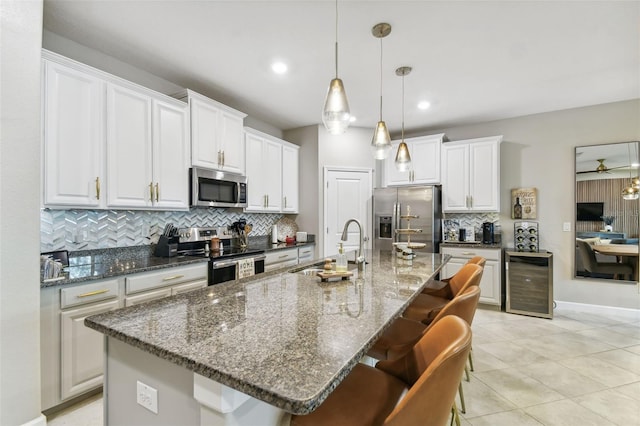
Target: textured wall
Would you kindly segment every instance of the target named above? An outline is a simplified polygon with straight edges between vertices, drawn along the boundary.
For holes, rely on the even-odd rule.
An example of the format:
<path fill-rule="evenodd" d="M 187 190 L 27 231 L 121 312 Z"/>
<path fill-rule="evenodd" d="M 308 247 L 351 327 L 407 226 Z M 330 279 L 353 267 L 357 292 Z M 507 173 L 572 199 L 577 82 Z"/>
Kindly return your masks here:
<path fill-rule="evenodd" d="M 198 208 L 183 212 L 132 211 L 100 210 L 41 210 L 40 245 L 40 252 L 66 249 L 70 251 L 145 245 L 156 243 L 166 224 L 170 223 L 178 227 L 213 227 L 229 225 L 242 217 L 253 226 L 252 236 L 269 235 L 272 225 L 283 216 L 279 214 L 250 214 L 234 209 L 202 209 Z"/>

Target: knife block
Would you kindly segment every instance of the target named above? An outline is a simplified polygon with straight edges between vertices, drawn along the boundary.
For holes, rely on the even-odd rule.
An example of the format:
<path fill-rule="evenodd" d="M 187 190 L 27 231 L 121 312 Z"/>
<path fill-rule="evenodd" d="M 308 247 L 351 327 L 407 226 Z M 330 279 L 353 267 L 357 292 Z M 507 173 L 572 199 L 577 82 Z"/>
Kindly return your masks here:
<path fill-rule="evenodd" d="M 178 253 L 178 237 L 172 237 L 160 236 L 160 237 L 155 249 L 155 255 L 159 257 L 175 257 Z"/>

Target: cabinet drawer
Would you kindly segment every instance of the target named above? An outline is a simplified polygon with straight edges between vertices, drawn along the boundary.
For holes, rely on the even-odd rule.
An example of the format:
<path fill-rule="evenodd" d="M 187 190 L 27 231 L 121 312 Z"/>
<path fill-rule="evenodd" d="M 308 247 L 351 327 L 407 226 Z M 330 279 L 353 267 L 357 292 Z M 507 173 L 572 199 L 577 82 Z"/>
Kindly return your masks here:
<path fill-rule="evenodd" d="M 471 247 L 467 248 L 453 247 L 443 247 L 441 244 L 441 253 L 450 255 L 457 258 L 470 259 L 475 256 L 481 256 L 488 260 L 492 260 L 501 261 L 501 249 L 494 249 Z"/>
<path fill-rule="evenodd" d="M 277 250 L 270 252 L 266 253 L 265 265 L 268 265 L 287 261 L 292 260 L 297 260 L 298 254 L 298 248 L 293 248 L 291 249 Z"/>
<path fill-rule="evenodd" d="M 190 281 L 205 279 L 207 278 L 207 263 L 205 262 L 197 265 L 165 269 L 158 271 L 137 274 L 126 277 L 125 283 L 126 295 L 130 294 L 167 286 L 183 283 Z"/>
<path fill-rule="evenodd" d="M 168 297 L 172 295 L 172 288 L 165 288 L 152 291 L 150 291 L 140 294 L 132 296 L 125 297 L 124 307 L 132 306 L 146 302 L 163 298 Z"/>
<path fill-rule="evenodd" d="M 67 288 L 61 289 L 61 297 L 60 301 L 61 305 L 61 309 L 92 303 L 97 301 L 106 300 L 118 297 L 118 282 L 117 278 L 112 280 L 104 281 Z"/>

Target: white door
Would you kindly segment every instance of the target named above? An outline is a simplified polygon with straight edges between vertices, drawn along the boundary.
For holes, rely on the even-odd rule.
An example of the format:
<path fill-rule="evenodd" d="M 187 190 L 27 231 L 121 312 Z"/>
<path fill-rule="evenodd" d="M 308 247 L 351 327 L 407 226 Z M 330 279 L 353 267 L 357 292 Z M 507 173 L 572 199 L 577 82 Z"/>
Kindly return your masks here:
<path fill-rule="evenodd" d="M 324 186 L 325 190 L 324 197 L 324 228 L 325 232 L 324 239 L 324 256 L 331 256 L 337 253 L 337 249 L 345 223 L 352 218 L 359 220 L 363 227 L 363 233 L 366 238 L 365 248 L 370 248 L 369 237 L 371 233 L 372 200 L 373 186 L 371 169 L 343 169 L 325 167 L 324 172 Z M 344 244 L 346 250 L 358 249 L 359 243 L 358 228 L 356 224 L 351 224 L 348 229 L 348 237 Z"/>

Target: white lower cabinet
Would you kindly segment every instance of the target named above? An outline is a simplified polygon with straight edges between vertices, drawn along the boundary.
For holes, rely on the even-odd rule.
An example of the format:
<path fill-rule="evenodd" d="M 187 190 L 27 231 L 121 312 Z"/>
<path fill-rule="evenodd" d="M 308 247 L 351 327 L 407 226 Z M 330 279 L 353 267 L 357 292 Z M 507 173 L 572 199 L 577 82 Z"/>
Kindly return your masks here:
<path fill-rule="evenodd" d="M 110 301 L 77 308 L 61 312 L 61 398 L 64 400 L 80 394 L 102 385 L 103 379 L 103 341 L 104 335 L 84 326 L 84 319 L 89 316 L 113 310 L 119 308 L 119 301 L 115 299 Z"/>
<path fill-rule="evenodd" d="M 291 266 L 294 266 L 298 264 L 298 249 L 294 247 L 295 248 L 275 250 L 266 253 L 265 264 L 265 272 L 273 271 L 274 270 Z"/>
<path fill-rule="evenodd" d="M 298 264 L 302 263 L 307 262 L 314 260 L 315 256 L 315 247 L 311 245 L 308 246 L 298 247 Z"/>
<path fill-rule="evenodd" d="M 207 276 L 207 262 L 165 269 L 158 271 L 140 273 L 82 284 L 49 287 L 41 288 L 41 313 L 40 318 L 41 340 L 41 410 L 49 409 L 102 386 L 103 380 L 103 347 L 104 335 L 86 327 L 83 322 L 86 317 L 104 312 L 206 287 L 208 283 Z"/>
<path fill-rule="evenodd" d="M 502 271 L 501 249 L 497 248 L 480 248 L 472 247 L 468 248 L 460 247 L 445 247 L 441 244 L 440 249 L 441 253 L 453 256 L 443 267 L 440 276 L 444 278 L 450 277 L 457 273 L 473 256 L 480 256 L 485 257 L 486 261 L 480 285 L 481 292 L 480 297 L 480 303 L 501 306 L 502 301 L 501 282 Z"/>

